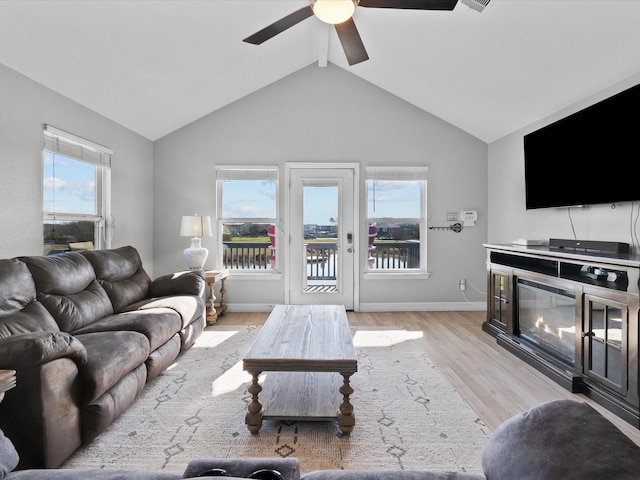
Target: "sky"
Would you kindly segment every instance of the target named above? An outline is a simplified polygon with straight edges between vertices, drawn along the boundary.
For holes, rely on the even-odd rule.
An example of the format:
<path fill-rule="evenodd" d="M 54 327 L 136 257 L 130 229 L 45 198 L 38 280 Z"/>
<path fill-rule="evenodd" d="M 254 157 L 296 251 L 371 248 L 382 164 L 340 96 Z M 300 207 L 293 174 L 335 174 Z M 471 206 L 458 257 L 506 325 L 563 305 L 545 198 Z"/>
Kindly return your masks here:
<path fill-rule="evenodd" d="M 223 207 L 223 215 L 228 218 L 276 218 L 276 181 L 244 180 L 236 180 L 224 184 Z M 368 182 L 368 218 L 420 218 L 420 182 L 416 181 L 404 182 L 375 180 L 375 190 L 373 181 Z M 304 190 L 304 224 L 329 225 L 333 223 L 331 219 L 338 219 L 338 188 L 334 186 L 306 186 Z"/>
<path fill-rule="evenodd" d="M 75 160 L 45 151 L 43 173 L 43 206 L 45 212 L 64 213 L 96 214 L 95 181 L 95 166 L 84 162 Z"/>
<path fill-rule="evenodd" d="M 95 167 L 90 164 L 45 152 L 43 177 L 44 187 L 44 210 L 48 212 L 66 212 L 86 214 L 95 214 Z M 223 218 L 276 218 L 277 181 L 273 180 L 236 180 L 223 183 Z M 376 180 L 367 182 L 368 218 L 420 218 L 420 181 L 405 182 Z M 317 225 L 331 225 L 338 216 L 339 191 L 337 186 L 304 186 L 304 224 Z"/>

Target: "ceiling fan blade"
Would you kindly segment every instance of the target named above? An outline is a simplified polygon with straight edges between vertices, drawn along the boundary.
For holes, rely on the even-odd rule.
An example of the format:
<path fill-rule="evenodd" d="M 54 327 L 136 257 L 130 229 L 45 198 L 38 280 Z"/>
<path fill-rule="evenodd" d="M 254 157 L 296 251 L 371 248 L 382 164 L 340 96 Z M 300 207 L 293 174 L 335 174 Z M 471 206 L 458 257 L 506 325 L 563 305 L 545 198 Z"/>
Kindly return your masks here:
<path fill-rule="evenodd" d="M 300 22 L 313 15 L 312 7 L 309 5 L 298 10 L 286 16 L 279 20 L 244 39 L 243 42 L 259 45 Z"/>
<path fill-rule="evenodd" d="M 454 10 L 458 0 L 360 0 L 358 6 L 364 7 L 381 8 L 405 9 L 426 10 Z"/>
<path fill-rule="evenodd" d="M 352 18 L 340 24 L 335 25 L 336 30 L 349 64 L 352 65 L 368 60 L 369 58 L 356 26 Z"/>

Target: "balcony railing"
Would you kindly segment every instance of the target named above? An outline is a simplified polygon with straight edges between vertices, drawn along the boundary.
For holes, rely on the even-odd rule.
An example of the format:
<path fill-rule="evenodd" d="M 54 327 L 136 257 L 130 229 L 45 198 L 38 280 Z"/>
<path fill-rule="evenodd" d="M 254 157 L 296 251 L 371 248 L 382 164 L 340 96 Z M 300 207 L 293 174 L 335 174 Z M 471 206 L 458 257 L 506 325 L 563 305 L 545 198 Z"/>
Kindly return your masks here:
<path fill-rule="evenodd" d="M 223 264 L 225 269 L 236 270 L 266 270 L 274 268 L 275 253 L 270 242 L 223 242 L 225 247 L 223 251 Z M 420 244 L 416 241 L 383 241 L 374 243 L 374 248 L 369 251 L 369 268 L 375 270 L 403 269 L 418 268 L 420 264 Z M 307 280 L 336 280 L 337 263 L 338 259 L 336 243 L 324 242 L 310 242 L 305 244 L 307 264 Z"/>
<path fill-rule="evenodd" d="M 307 280 L 336 280 L 337 262 L 337 243 L 332 243 L 318 242 L 305 244 L 306 257 L 307 263 Z"/>
<path fill-rule="evenodd" d="M 225 269 L 234 270 L 238 269 L 263 270 L 273 268 L 273 264 L 270 260 L 272 256 L 272 248 L 270 242 L 223 242 L 224 247 L 223 252 L 223 264 Z"/>
<path fill-rule="evenodd" d="M 420 262 L 420 245 L 418 241 L 410 241 L 389 241 L 373 242 L 375 248 L 370 251 L 369 259 L 370 269 L 400 269 L 419 268 Z"/>

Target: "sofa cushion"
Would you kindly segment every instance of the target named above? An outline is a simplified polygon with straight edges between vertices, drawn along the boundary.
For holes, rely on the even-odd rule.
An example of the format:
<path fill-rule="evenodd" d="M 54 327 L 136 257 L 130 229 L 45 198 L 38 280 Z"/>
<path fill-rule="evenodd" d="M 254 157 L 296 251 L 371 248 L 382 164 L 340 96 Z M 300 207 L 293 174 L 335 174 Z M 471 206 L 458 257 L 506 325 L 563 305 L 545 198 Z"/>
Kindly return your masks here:
<path fill-rule="evenodd" d="M 619 480 L 637 479 L 640 474 L 640 448 L 604 417 L 586 403 L 570 400 L 555 400 L 537 406 L 506 421 L 495 430 L 483 452 L 482 463 L 487 480 L 556 480 L 560 479 Z"/>
<path fill-rule="evenodd" d="M 145 298 L 149 295 L 150 278 L 142 267 L 142 261 L 137 250 L 129 245 L 115 249 L 107 250 L 86 250 L 81 253 L 93 266 L 97 279 L 107 293 L 112 303 L 115 312 L 119 312 L 129 305 Z"/>
<path fill-rule="evenodd" d="M 129 306 L 126 311 L 145 311 L 147 310 L 154 311 L 169 309 L 179 316 L 181 324 L 179 330 L 187 326 L 195 320 L 203 316 L 205 311 L 205 305 L 204 301 L 201 297 L 188 295 L 175 295 L 177 296 L 155 298 L 143 300 Z"/>
<path fill-rule="evenodd" d="M 93 268 L 89 261 L 78 252 L 71 252 L 47 257 L 42 256 L 21 257 L 22 261 L 26 263 L 33 277 L 36 286 L 37 298 L 51 314 L 62 331 L 72 332 L 90 323 L 113 313 L 113 307 L 105 291 L 97 282 Z"/>
<path fill-rule="evenodd" d="M 24 263 L 16 259 L 0 260 L 0 318 L 15 314 L 21 310 L 36 298 L 36 293 L 35 284 L 28 268 Z"/>
<path fill-rule="evenodd" d="M 122 330 L 139 332 L 146 336 L 150 345 L 150 351 L 154 351 L 173 337 L 182 328 L 180 316 L 174 310 L 157 308 L 155 309 L 127 312 L 111 315 L 103 318 L 74 332 L 75 335 L 86 333 L 90 333 Z"/>
<path fill-rule="evenodd" d="M 20 312 L 0 318 L 0 338 L 18 334 L 41 332 L 60 332 L 60 328 L 52 316 L 40 302 L 35 300 L 27 304 Z"/>
<path fill-rule="evenodd" d="M 26 264 L 16 259 L 0 260 L 0 338 L 15 334 L 42 331 L 60 331 L 53 318 L 36 299 L 36 287 L 32 276 Z"/>
<path fill-rule="evenodd" d="M 82 384 L 82 401 L 84 405 L 95 400 L 125 376 L 139 366 L 144 363 L 149 354 L 149 341 L 142 333 L 128 331 L 89 333 L 75 336 L 84 345 L 87 352 L 87 361 L 80 369 L 80 373 L 83 379 Z"/>
<path fill-rule="evenodd" d="M 1 480 L 10 472 L 15 469 L 19 461 L 19 456 L 13 444 L 4 434 L 2 430 L 0 430 L 0 480 Z"/>
<path fill-rule="evenodd" d="M 153 280 L 150 286 L 149 297 L 161 297 L 177 295 L 192 295 L 202 297 L 205 292 L 205 280 L 206 276 L 204 271 L 200 270 L 190 270 L 164 275 Z"/>
<path fill-rule="evenodd" d="M 146 384 L 148 376 L 146 366 L 142 364 L 119 380 L 115 385 L 111 387 L 102 395 L 81 409 L 81 419 L 82 439 L 84 443 L 93 440 L 121 415 L 134 401 L 143 390 Z"/>
<path fill-rule="evenodd" d="M 181 351 L 181 340 L 180 336 L 177 332 L 169 341 L 152 351 L 146 361 L 147 373 L 147 381 L 151 380 L 168 368 L 177 358 Z"/>

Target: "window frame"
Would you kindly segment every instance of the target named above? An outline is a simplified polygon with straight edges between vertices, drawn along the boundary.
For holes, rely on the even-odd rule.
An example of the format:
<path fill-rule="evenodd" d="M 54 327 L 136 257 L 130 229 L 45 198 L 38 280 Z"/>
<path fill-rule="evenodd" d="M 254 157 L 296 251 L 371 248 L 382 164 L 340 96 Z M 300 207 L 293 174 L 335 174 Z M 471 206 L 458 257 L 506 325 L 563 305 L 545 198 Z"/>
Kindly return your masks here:
<path fill-rule="evenodd" d="M 418 276 L 428 276 L 427 263 L 427 236 L 428 228 L 427 224 L 428 212 L 427 198 L 428 180 L 428 166 L 368 166 L 366 170 L 364 182 L 365 198 L 365 242 L 368 242 L 368 226 L 372 223 L 417 223 L 419 227 L 420 245 L 419 249 L 420 255 L 420 264 L 418 268 L 397 268 L 387 269 L 371 268 L 368 262 L 364 261 L 364 276 L 368 278 L 385 279 L 392 278 L 397 279 L 404 276 L 414 278 Z M 420 210 L 419 217 L 382 217 L 369 216 L 369 190 L 369 181 L 420 181 Z M 368 243 L 366 243 L 366 249 L 368 257 Z"/>
<path fill-rule="evenodd" d="M 237 223 L 275 225 L 275 231 L 276 239 L 281 231 L 280 211 L 280 170 L 278 166 L 269 165 L 265 166 L 245 165 L 219 165 L 215 167 L 216 183 L 216 200 L 215 235 L 217 248 L 216 263 L 217 267 L 224 268 L 223 252 L 224 248 L 224 224 Z M 223 212 L 224 207 L 223 188 L 224 182 L 235 180 L 255 180 L 259 181 L 270 180 L 275 181 L 275 217 L 224 217 Z M 253 275 L 261 279 L 268 278 L 275 279 L 281 277 L 281 271 L 283 263 L 281 242 L 275 242 L 275 263 L 272 268 L 259 269 L 253 268 L 236 268 L 228 269 L 230 275 L 238 275 L 246 279 Z"/>
<path fill-rule="evenodd" d="M 44 200 L 42 205 L 43 213 L 43 224 L 55 221 L 66 221 L 70 222 L 87 221 L 94 222 L 94 249 L 110 248 L 113 225 L 111 211 L 111 159 L 114 153 L 111 149 L 48 125 L 44 125 L 44 147 L 42 153 L 42 166 L 43 178 L 42 185 L 44 197 L 44 169 L 48 153 L 53 155 L 54 161 L 56 156 L 92 165 L 94 169 L 95 191 L 95 214 L 45 211 Z M 43 238 L 43 253 L 44 251 L 44 236 Z"/>

